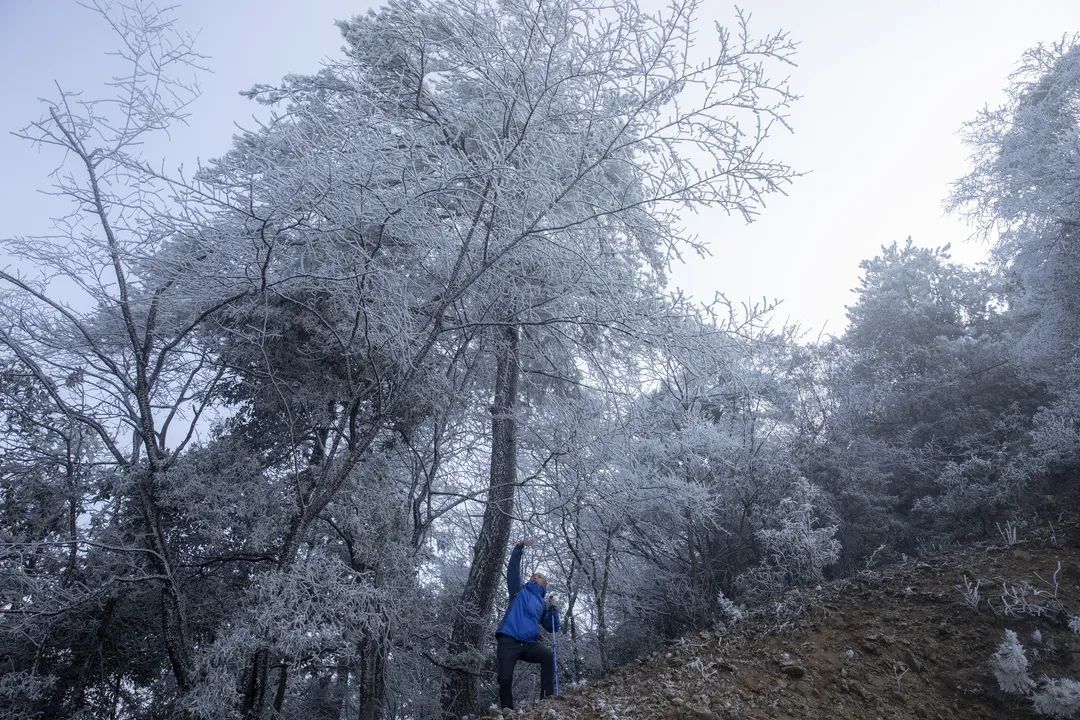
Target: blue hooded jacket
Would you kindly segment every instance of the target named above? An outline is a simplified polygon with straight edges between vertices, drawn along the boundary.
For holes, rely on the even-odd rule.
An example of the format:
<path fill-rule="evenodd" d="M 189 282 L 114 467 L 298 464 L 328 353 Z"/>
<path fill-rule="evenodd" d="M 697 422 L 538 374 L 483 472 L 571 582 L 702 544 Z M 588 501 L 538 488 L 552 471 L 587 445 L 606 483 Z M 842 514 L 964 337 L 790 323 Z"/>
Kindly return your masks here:
<path fill-rule="evenodd" d="M 540 637 L 540 627 L 553 633 L 558 632 L 560 625 L 560 619 L 558 610 L 546 604 L 544 600 L 547 588 L 535 582 L 524 583 L 521 571 L 523 545 L 517 545 L 511 553 L 507 570 L 507 585 L 510 601 L 506 612 L 496 631 L 522 642 L 536 642 Z"/>

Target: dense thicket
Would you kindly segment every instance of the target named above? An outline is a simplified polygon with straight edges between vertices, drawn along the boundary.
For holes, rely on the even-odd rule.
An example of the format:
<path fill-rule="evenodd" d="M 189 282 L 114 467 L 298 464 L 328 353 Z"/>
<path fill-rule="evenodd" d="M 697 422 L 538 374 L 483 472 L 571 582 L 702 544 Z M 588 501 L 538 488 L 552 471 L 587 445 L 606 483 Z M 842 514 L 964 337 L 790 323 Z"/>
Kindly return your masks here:
<path fill-rule="evenodd" d="M 771 322 L 769 307 L 698 306 L 668 292 L 668 259 L 696 245 L 680 231 L 678 210 L 714 204 L 750 219 L 794 174 L 762 152 L 793 98 L 774 72 L 793 52 L 787 36 L 720 31 L 698 59 L 695 0 L 650 17 L 631 4 L 600 10 L 581 0 L 399 2 L 342 24 L 345 53 L 318 73 L 250 91 L 273 115 L 191 179 L 163 175 L 137 153 L 145 137 L 184 117 L 195 54 L 162 13 L 146 6 L 107 12 L 133 70 L 116 81 L 117 98 L 96 102 L 64 94 L 23 136 L 65 151 L 58 189 L 75 202 L 58 235 L 6 241 L 16 268 L 0 271 L 0 411 L 5 425 L 0 458 L 0 709 L 23 717 L 423 718 L 466 714 L 493 698 L 490 635 L 508 538 L 525 534 L 541 541 L 526 563 L 546 570 L 564 601 L 563 680 L 589 678 L 691 628 L 724 619 L 780 590 L 994 530 L 996 522 L 1053 520 L 1078 460 L 1072 155 L 1077 139 L 1075 50 L 1066 45 L 1032 52 L 1005 108 L 974 123 L 975 169 L 955 192 L 986 224 L 1002 223 L 997 264 L 976 270 L 952 263 L 947 251 L 894 242 L 865 263 L 844 335 L 814 344 Z"/>

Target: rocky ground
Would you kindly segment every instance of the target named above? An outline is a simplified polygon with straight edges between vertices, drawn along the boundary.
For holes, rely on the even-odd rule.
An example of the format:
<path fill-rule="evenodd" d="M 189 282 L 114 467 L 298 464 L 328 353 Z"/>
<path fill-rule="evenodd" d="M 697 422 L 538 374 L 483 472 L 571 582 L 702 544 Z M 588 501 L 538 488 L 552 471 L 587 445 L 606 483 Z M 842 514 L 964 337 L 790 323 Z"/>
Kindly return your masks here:
<path fill-rule="evenodd" d="M 647 718 L 704 720 L 799 719 L 917 719 L 1036 718 L 1027 698 L 1000 692 L 988 664 L 1007 627 L 1017 632 L 1028 653 L 1032 676 L 1080 678 L 1080 636 L 1068 629 L 1068 616 L 1080 614 L 1080 536 L 1074 528 L 1013 544 L 983 544 L 925 561 L 913 559 L 810 590 L 791 592 L 731 627 L 719 627 L 686 637 L 581 689 L 514 716 L 534 720 L 617 720 Z M 1008 612 L 1002 599 L 1003 587 L 1021 587 L 1027 582 L 1029 599 L 1046 610 L 1042 615 Z M 978 606 L 971 607 L 959 588 L 965 575 L 970 583 L 979 582 Z M 1032 639 L 1038 629 L 1042 642 Z"/>

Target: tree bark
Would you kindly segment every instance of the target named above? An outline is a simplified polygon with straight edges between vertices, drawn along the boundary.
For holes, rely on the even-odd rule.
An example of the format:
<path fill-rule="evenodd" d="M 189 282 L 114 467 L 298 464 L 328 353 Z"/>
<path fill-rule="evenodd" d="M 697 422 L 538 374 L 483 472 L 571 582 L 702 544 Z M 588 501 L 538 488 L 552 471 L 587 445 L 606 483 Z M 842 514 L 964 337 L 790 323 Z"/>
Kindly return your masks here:
<path fill-rule="evenodd" d="M 496 371 L 493 403 L 490 409 L 492 416 L 492 434 L 488 498 L 479 535 L 474 546 L 472 564 L 463 592 L 453 617 L 447 664 L 456 669 L 448 671 L 443 691 L 442 704 L 444 712 L 449 718 L 475 713 L 478 705 L 476 677 L 479 671 L 479 653 L 501 571 L 512 523 L 516 477 L 517 439 L 514 415 L 520 372 L 518 349 L 519 339 L 517 326 L 509 325 L 503 331 Z"/>
<path fill-rule="evenodd" d="M 384 637 L 371 635 L 364 639 L 361 651 L 360 703 L 359 720 L 381 720 L 385 717 L 386 693 L 386 680 L 387 644 Z"/>
<path fill-rule="evenodd" d="M 246 678 L 243 702 L 244 717 L 250 720 L 257 720 L 261 715 L 265 698 L 268 669 L 269 651 L 264 646 L 255 652 L 246 672 Z"/>
<path fill-rule="evenodd" d="M 280 716 L 282 712 L 284 703 L 287 684 L 287 680 L 288 662 L 283 658 L 279 671 L 277 687 L 273 707 L 275 718 Z"/>
<path fill-rule="evenodd" d="M 606 608 L 608 587 L 608 582 L 610 575 L 611 551 L 612 547 L 611 530 L 608 530 L 605 545 L 603 565 L 603 575 L 598 588 L 594 583 L 596 594 L 597 630 L 597 641 L 602 674 L 606 674 L 610 669 L 608 649 L 608 629 Z"/>
<path fill-rule="evenodd" d="M 581 668 L 581 661 L 578 643 L 578 635 L 576 619 L 573 613 L 573 607 L 576 597 L 572 597 L 567 609 L 567 617 L 569 625 L 573 661 L 572 668 L 573 673 L 572 678 L 575 683 L 579 681 L 582 677 Z"/>
<path fill-rule="evenodd" d="M 162 633 L 165 647 L 177 685 L 181 692 L 189 692 L 195 686 L 195 676 L 193 656 L 193 645 L 187 610 L 187 601 L 174 562 L 174 558 L 161 522 L 162 513 L 156 495 L 156 489 L 164 484 L 164 471 L 153 469 L 149 472 L 138 470 L 135 498 L 139 504 L 140 518 L 144 526 L 146 547 L 152 553 L 153 563 L 158 571 L 165 579 L 161 581 L 162 605 Z M 148 455 L 155 451 L 151 444 L 144 441 Z"/>

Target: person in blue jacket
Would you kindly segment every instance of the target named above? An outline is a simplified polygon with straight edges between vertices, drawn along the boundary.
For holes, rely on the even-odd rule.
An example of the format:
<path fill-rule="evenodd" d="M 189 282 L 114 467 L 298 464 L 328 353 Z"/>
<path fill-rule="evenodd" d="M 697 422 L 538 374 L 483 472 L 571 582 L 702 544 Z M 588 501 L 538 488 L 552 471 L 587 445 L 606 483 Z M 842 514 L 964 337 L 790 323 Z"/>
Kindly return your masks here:
<path fill-rule="evenodd" d="M 540 641 L 542 628 L 552 633 L 558 632 L 560 625 L 558 605 L 553 595 L 547 595 L 547 578 L 540 572 L 533 573 L 527 583 L 523 583 L 521 564 L 523 549 L 533 544 L 532 540 L 523 540 L 515 545 L 510 557 L 507 570 L 507 587 L 510 600 L 504 616 L 495 633 L 497 644 L 497 673 L 501 707 L 513 709 L 512 683 L 515 666 L 518 660 L 541 664 L 541 697 L 550 696 L 554 691 L 555 668 L 552 650 Z"/>

